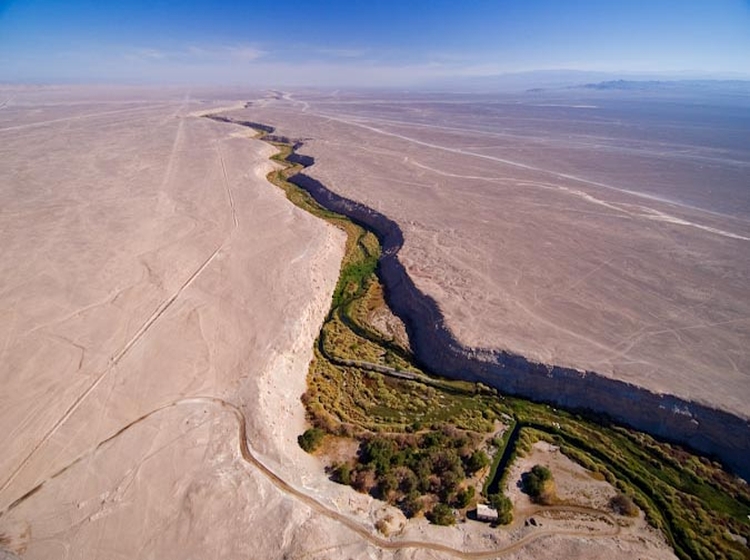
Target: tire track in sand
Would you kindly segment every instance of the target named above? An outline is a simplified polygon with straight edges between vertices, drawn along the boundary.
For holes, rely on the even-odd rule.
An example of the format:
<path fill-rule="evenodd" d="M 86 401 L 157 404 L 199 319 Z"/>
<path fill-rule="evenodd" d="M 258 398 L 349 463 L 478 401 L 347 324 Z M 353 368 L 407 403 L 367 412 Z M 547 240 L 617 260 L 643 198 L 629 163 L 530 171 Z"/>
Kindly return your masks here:
<path fill-rule="evenodd" d="M 198 404 L 217 406 L 231 413 L 237 422 L 238 430 L 238 447 L 243 460 L 251 465 L 283 493 L 297 500 L 316 512 L 340 524 L 355 533 L 369 544 L 383 550 L 396 551 L 411 549 L 442 553 L 467 560 L 478 560 L 496 558 L 515 552 L 537 540 L 550 536 L 584 536 L 588 538 L 609 538 L 617 536 L 621 531 L 613 515 L 596 509 L 579 506 L 542 506 L 524 511 L 524 519 L 545 511 L 569 512 L 593 516 L 604 521 L 613 528 L 609 530 L 597 532 L 585 529 L 578 530 L 560 529 L 541 529 L 525 535 L 516 541 L 500 548 L 468 551 L 429 541 L 388 539 L 374 534 L 368 527 L 330 507 L 286 481 L 269 467 L 251 450 L 247 437 L 245 415 L 237 406 L 222 399 L 208 396 L 196 396 L 175 401 L 159 407 L 132 421 L 66 466 L 62 468 L 15 501 L 0 513 L 1 518 L 33 496 L 43 488 L 46 483 L 60 476 L 85 459 L 91 456 L 124 433 L 153 416 L 163 411 L 183 405 Z"/>
<path fill-rule="evenodd" d="M 11 473 L 0 487 L 0 494 L 6 490 L 29 463 L 37 453 L 55 434 L 59 429 L 75 412 L 91 393 L 98 387 L 108 374 L 144 336 L 154 324 L 194 282 L 211 263 L 223 248 L 238 227 L 238 221 L 228 181 L 224 160 L 220 153 L 220 160 L 233 219 L 233 226 L 229 233 L 221 243 L 177 289 L 171 296 L 161 302 L 154 311 L 121 349 L 110 358 L 109 364 L 77 398 L 69 406 L 64 413 L 52 426 Z M 177 145 L 182 138 L 182 131 L 183 121 L 181 121 L 176 133 L 175 141 L 167 167 L 165 181 L 168 180 L 174 166 L 174 160 L 179 150 Z"/>

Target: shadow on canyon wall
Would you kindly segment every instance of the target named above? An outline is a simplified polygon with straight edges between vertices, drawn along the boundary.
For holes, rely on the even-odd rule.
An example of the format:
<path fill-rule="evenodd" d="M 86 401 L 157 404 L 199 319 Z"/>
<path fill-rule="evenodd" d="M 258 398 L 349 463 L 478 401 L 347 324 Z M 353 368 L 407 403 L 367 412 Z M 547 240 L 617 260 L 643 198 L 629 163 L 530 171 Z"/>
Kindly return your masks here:
<path fill-rule="evenodd" d="M 721 461 L 727 468 L 748 480 L 750 476 L 750 422 L 733 414 L 667 394 L 658 394 L 641 387 L 593 372 L 533 362 L 522 356 L 501 350 L 469 348 L 460 344 L 446 326 L 444 318 L 435 300 L 418 289 L 397 257 L 404 242 L 403 234 L 397 223 L 371 208 L 338 195 L 307 173 L 300 172 L 287 179 L 311 194 L 323 207 L 346 216 L 359 225 L 371 230 L 379 237 L 383 250 L 377 272 L 383 284 L 389 306 L 405 323 L 417 362 L 429 371 L 445 377 L 483 383 L 503 393 L 574 410 L 603 415 L 614 421 L 648 433 L 665 440 L 681 444 Z M 315 164 L 314 157 L 297 153 L 303 141 L 292 141 L 282 136 L 272 136 L 275 128 L 263 124 L 211 116 L 216 120 L 247 126 L 266 133 L 264 140 L 285 142 L 293 145 L 293 152 L 286 160 L 308 168 Z"/>

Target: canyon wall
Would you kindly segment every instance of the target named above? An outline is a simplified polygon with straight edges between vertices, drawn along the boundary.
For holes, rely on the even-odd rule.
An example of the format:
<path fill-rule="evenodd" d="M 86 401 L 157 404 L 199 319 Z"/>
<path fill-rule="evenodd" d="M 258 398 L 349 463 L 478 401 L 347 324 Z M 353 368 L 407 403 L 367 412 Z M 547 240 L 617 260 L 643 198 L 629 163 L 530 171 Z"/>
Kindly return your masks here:
<path fill-rule="evenodd" d="M 592 372 L 532 362 L 522 356 L 503 351 L 463 347 L 445 325 L 443 316 L 436 302 L 417 288 L 396 255 L 403 244 L 403 234 L 397 223 L 366 206 L 336 195 L 314 178 L 303 172 L 290 177 L 291 182 L 306 190 L 324 207 L 347 216 L 355 222 L 374 231 L 382 243 L 383 253 L 379 265 L 379 273 L 392 309 L 405 323 L 417 360 L 428 370 L 446 377 L 484 383 L 502 392 L 571 409 L 582 409 L 605 414 L 616 421 L 661 438 L 685 445 L 699 452 L 717 458 L 731 470 L 746 479 L 750 479 L 750 421 L 726 412 L 666 394 L 658 394 L 638 386 Z M 296 161 L 309 166 L 315 161 L 309 156 L 297 157 Z"/>

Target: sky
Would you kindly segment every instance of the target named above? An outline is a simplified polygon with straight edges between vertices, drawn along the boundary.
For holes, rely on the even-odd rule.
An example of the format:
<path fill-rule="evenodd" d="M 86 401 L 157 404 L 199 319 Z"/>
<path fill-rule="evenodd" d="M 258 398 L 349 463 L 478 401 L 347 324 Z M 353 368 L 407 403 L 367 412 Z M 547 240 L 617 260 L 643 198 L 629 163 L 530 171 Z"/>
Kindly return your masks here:
<path fill-rule="evenodd" d="M 96 0 L 0 0 L 0 83 L 138 83 L 344 86 L 409 86 L 541 70 L 573 70 L 683 77 L 750 78 L 750 0 L 506 0 L 296 1 Z"/>

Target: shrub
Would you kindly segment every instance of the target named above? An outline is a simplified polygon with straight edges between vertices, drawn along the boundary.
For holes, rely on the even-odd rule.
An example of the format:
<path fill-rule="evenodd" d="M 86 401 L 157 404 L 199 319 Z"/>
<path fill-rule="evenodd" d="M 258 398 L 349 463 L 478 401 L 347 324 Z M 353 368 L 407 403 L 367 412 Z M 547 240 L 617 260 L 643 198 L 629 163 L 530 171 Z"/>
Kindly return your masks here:
<path fill-rule="evenodd" d="M 531 468 L 531 473 L 537 477 L 542 481 L 545 482 L 552 479 L 552 474 L 548 467 L 538 464 Z"/>
<path fill-rule="evenodd" d="M 461 479 L 454 471 L 448 470 L 439 475 L 440 483 L 439 493 L 442 500 L 448 501 L 449 496 L 456 491 Z"/>
<path fill-rule="evenodd" d="M 533 502 L 544 504 L 550 504 L 554 499 L 554 483 L 551 471 L 548 468 L 541 465 L 536 465 L 528 472 L 523 474 L 522 479 L 523 489 L 531 498 Z"/>
<path fill-rule="evenodd" d="M 305 452 L 311 453 L 319 447 L 326 433 L 322 429 L 316 428 L 308 428 L 302 435 L 298 436 L 298 444 Z"/>
<path fill-rule="evenodd" d="M 404 498 L 400 505 L 401 509 L 405 515 L 409 518 L 416 516 L 423 509 L 424 505 L 421 497 L 419 493 L 415 491 L 412 491 Z"/>
<path fill-rule="evenodd" d="M 347 485 L 351 485 L 352 479 L 350 466 L 346 463 L 342 463 L 333 468 L 332 475 L 333 480 L 341 484 Z"/>
<path fill-rule="evenodd" d="M 490 462 L 489 458 L 486 453 L 482 450 L 476 450 L 470 455 L 466 461 L 466 470 L 467 474 L 472 475 L 478 471 L 488 466 Z"/>
<path fill-rule="evenodd" d="M 357 470 L 355 475 L 352 480 L 352 487 L 359 492 L 366 493 L 375 485 L 376 481 L 375 471 L 366 468 L 361 470 Z"/>
<path fill-rule="evenodd" d="M 399 489 L 406 494 L 410 493 L 417 490 L 419 486 L 419 482 L 416 475 L 410 470 L 405 470 L 401 475 L 401 477 L 399 485 Z"/>
<path fill-rule="evenodd" d="M 367 442 L 362 446 L 361 455 L 362 464 L 371 465 L 376 469 L 378 475 L 383 475 L 389 472 L 391 467 L 391 461 L 396 451 L 396 445 L 392 440 L 381 438 L 376 438 Z"/>
<path fill-rule="evenodd" d="M 457 492 L 455 502 L 455 506 L 460 509 L 467 507 L 475 496 L 475 489 L 473 486 L 469 486 L 463 489 L 462 489 Z"/>
<path fill-rule="evenodd" d="M 431 431 L 423 436 L 420 447 L 424 449 L 439 448 L 443 446 L 446 438 L 442 432 L 435 431 Z"/>
<path fill-rule="evenodd" d="M 498 512 L 498 523 L 504 525 L 509 524 L 513 519 L 512 511 L 513 507 L 511 500 L 502 494 L 498 493 L 499 494 L 493 494 L 489 496 L 490 505 Z"/>
<path fill-rule="evenodd" d="M 391 520 L 392 522 L 392 517 L 388 516 L 387 518 L 380 519 L 376 522 L 375 526 L 378 531 L 385 536 L 389 536 L 390 531 L 389 530 L 389 524 Z"/>
<path fill-rule="evenodd" d="M 386 501 L 390 501 L 389 498 L 392 492 L 396 491 L 398 487 L 398 481 L 393 473 L 390 472 L 379 478 L 377 487 L 378 489 L 378 497 Z"/>
<path fill-rule="evenodd" d="M 418 486 L 421 492 L 428 492 L 430 487 L 430 479 L 434 466 L 430 457 L 423 457 L 418 460 L 414 471 L 418 479 Z"/>
<path fill-rule="evenodd" d="M 636 517 L 639 511 L 638 508 L 630 497 L 621 493 L 612 498 L 609 503 L 612 510 L 617 514 L 630 517 Z"/>
<path fill-rule="evenodd" d="M 455 524 L 455 518 L 451 507 L 443 503 L 439 503 L 434 506 L 428 517 L 433 524 L 447 526 Z"/>
<path fill-rule="evenodd" d="M 452 449 L 446 449 L 448 450 L 439 451 L 431 456 L 433 464 L 433 472 L 436 474 L 444 473 L 448 471 L 453 472 L 457 477 L 464 478 L 464 472 L 462 463 L 457 453 Z"/>

